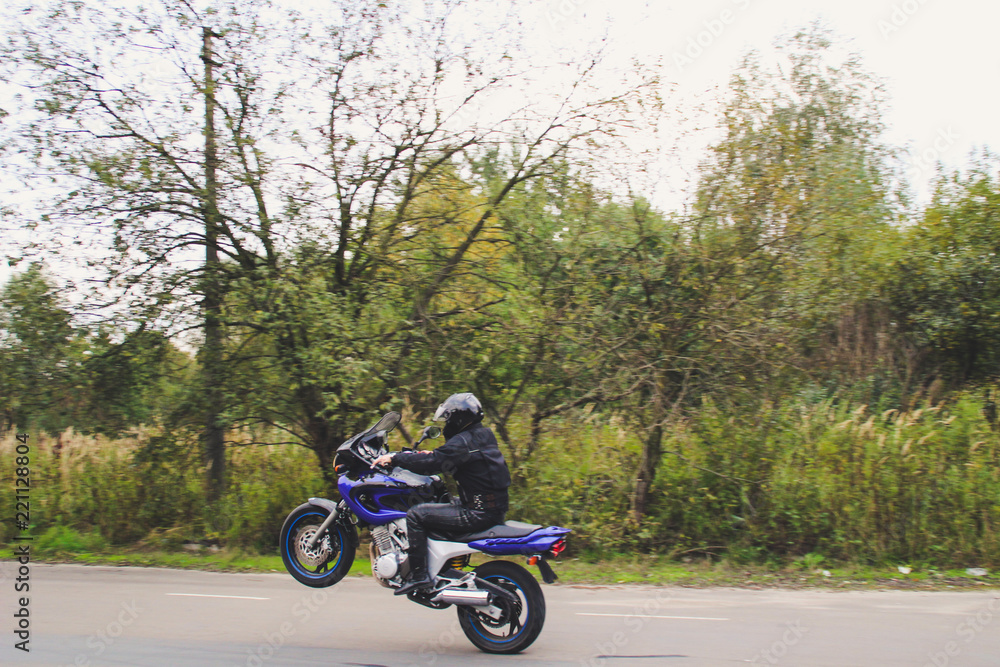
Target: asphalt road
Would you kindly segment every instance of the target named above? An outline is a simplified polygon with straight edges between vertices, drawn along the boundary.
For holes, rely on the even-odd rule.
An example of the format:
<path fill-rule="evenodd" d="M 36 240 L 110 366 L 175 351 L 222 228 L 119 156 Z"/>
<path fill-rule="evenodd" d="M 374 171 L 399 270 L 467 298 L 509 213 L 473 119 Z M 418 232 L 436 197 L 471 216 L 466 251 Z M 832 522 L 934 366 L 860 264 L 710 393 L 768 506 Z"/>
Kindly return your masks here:
<path fill-rule="evenodd" d="M 15 648 L 21 595 L 16 592 L 17 562 L 0 563 L 0 612 L 5 620 L 0 649 L 0 665 L 109 665 L 133 667 L 175 665 L 248 667 L 322 665 L 452 666 L 457 665 L 605 665 L 612 667 L 770 665 L 857 667 L 995 667 L 1000 666 L 1000 591 L 956 592 L 854 592 L 626 587 L 545 586 L 548 619 L 540 637 L 525 653 L 515 656 L 490 656 L 477 651 L 461 633 L 454 610 L 434 611 L 395 597 L 368 578 L 350 578 L 329 589 L 309 589 L 285 574 L 240 575 L 156 569 L 31 564 L 28 607 L 30 640 L 28 654 Z"/>

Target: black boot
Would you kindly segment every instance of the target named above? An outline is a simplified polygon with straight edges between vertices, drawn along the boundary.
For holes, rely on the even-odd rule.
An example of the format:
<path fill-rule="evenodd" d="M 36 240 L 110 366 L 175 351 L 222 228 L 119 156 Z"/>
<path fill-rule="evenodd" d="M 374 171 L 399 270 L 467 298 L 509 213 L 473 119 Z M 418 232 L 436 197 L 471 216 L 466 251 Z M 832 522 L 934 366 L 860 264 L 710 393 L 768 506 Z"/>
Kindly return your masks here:
<path fill-rule="evenodd" d="M 397 595 L 405 595 L 410 592 L 425 588 L 432 585 L 433 581 L 428 572 L 427 565 L 427 540 L 426 533 L 421 520 L 419 510 L 428 505 L 418 505 L 407 512 L 407 533 L 409 546 L 407 550 L 410 573 L 405 583 L 393 593 Z"/>
<path fill-rule="evenodd" d="M 410 548 L 407 553 L 410 570 L 406 583 L 394 592 L 395 595 L 404 595 L 412 591 L 418 590 L 429 586 L 433 583 L 428 573 L 426 559 L 427 561 L 425 542 L 422 531 L 418 529 L 413 531 L 416 535 L 416 539 L 411 539 Z"/>
<path fill-rule="evenodd" d="M 431 586 L 433 582 L 429 576 L 425 567 L 421 571 L 415 570 L 411 571 L 410 576 L 405 584 L 396 590 L 393 594 L 398 596 L 405 595 L 410 592 L 426 588 Z"/>

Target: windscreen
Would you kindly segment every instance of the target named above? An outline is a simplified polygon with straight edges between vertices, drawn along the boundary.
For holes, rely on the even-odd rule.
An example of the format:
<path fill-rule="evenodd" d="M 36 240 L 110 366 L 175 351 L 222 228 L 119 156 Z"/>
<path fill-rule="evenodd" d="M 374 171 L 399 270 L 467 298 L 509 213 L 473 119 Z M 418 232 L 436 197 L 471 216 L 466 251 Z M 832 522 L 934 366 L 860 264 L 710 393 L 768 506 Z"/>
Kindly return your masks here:
<path fill-rule="evenodd" d="M 389 412 L 382 417 L 373 427 L 369 429 L 369 432 L 373 432 L 384 431 L 388 432 L 394 429 L 398 425 L 401 420 L 401 415 L 396 412 Z"/>

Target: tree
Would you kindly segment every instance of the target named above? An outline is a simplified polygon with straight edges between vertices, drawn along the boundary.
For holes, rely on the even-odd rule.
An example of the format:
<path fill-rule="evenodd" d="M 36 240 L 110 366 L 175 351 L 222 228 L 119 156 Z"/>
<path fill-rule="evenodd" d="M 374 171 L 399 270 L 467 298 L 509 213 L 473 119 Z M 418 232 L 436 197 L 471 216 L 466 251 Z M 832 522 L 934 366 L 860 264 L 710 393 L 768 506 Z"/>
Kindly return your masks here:
<path fill-rule="evenodd" d="M 623 326 L 606 345 L 621 344 L 622 363 L 636 369 L 641 387 L 629 409 L 645 434 L 633 505 L 633 518 L 642 519 L 662 455 L 663 426 L 706 397 L 748 400 L 786 367 L 815 353 L 814 340 L 849 306 L 877 293 L 877 286 L 868 281 L 879 263 L 873 244 L 894 220 L 888 150 L 879 141 L 881 91 L 853 57 L 837 62 L 825 32 L 816 26 L 783 44 L 787 67 L 775 72 L 764 69 L 752 54 L 733 77 L 730 98 L 721 116 L 725 137 L 714 146 L 702 169 L 691 213 L 659 224 L 643 207 L 634 207 L 623 260 L 611 275 L 622 300 Z"/>
<path fill-rule="evenodd" d="M 168 410 L 164 399 L 177 391 L 173 370 L 182 368 L 189 360 L 159 333 L 140 330 L 121 332 L 103 328 L 96 331 L 75 322 L 64 294 L 41 264 L 33 264 L 27 269 L 13 276 L 0 293 L 0 382 L 2 386 L 2 431 L 15 426 L 57 433 L 72 427 L 78 431 L 116 434 L 135 425 L 152 423 Z"/>
<path fill-rule="evenodd" d="M 217 310 L 225 290 L 220 253 L 244 269 L 253 268 L 256 254 L 246 248 L 259 242 L 268 250 L 267 217 L 259 187 L 262 168 L 252 135 L 250 97 L 260 73 L 249 67 L 247 32 L 254 30 L 259 4 L 232 3 L 202 17 L 184 2 L 166 3 L 159 12 L 144 6 L 116 7 L 57 2 L 25 8 L 24 17 L 48 14 L 44 31 L 25 24 L 20 31 L 8 31 L 5 51 L 17 69 L 11 76 L 24 85 L 37 112 L 27 115 L 14 147 L 23 150 L 27 141 L 34 164 L 66 185 L 65 194 L 50 206 L 45 216 L 61 225 L 93 226 L 100 242 L 113 242 L 114 256 L 103 268 L 103 283 L 131 315 L 175 320 L 174 332 L 197 324 L 189 307 L 198 302 L 204 339 L 201 363 L 205 393 L 204 439 L 211 493 L 218 495 L 224 482 L 223 424 L 219 423 L 222 337 Z M 223 50 L 213 47 L 213 30 L 203 28 L 201 45 L 191 41 L 190 23 L 201 18 L 235 29 Z M 202 267 L 177 271 L 172 263 L 191 259 L 191 248 L 203 247 L 206 260 Z M 226 116 L 227 136 L 222 149 L 217 141 L 215 112 L 219 110 Z M 227 62 L 224 85 L 216 81 L 216 58 Z M 220 169 L 220 152 L 227 152 L 226 169 Z M 192 139 L 202 135 L 201 146 Z"/>
<path fill-rule="evenodd" d="M 997 207 L 1000 202 L 1000 188 L 995 157 L 985 153 L 964 172 L 958 171 L 940 178 L 931 203 L 919 221 L 904 231 L 902 243 L 906 250 L 894 263 L 892 277 L 886 284 L 887 295 L 901 330 L 900 337 L 909 339 L 919 352 L 919 375 L 929 380 L 936 377 L 954 385 L 995 377 L 999 351 L 996 342 L 1000 333 L 1000 235 L 997 224 Z"/>
<path fill-rule="evenodd" d="M 545 421 L 585 408 L 611 407 L 636 388 L 627 382 L 613 382 L 619 372 L 616 346 L 605 347 L 594 333 L 605 329 L 618 316 L 603 289 L 601 262 L 615 263 L 620 255 L 620 244 L 628 242 L 627 225 L 622 225 L 623 212 L 610 193 L 599 191 L 574 164 L 563 163 L 544 177 L 518 188 L 499 214 L 512 247 L 504 259 L 507 269 L 498 275 L 507 276 L 506 296 L 487 348 L 476 350 L 484 361 L 476 367 L 476 384 L 500 437 L 507 443 L 513 471 L 531 458 L 539 444 Z M 526 417 L 530 425 L 529 437 L 522 443 L 514 442 L 506 427 L 512 419 Z"/>
<path fill-rule="evenodd" d="M 44 273 L 41 265 L 34 264 L 25 271 L 12 277 L 0 294 L 0 351 L 2 358 L 0 365 L 0 388 L 2 392 L 3 422 L 0 426 L 4 430 L 14 427 L 61 430 L 72 424 L 77 413 L 74 386 L 82 379 L 80 369 L 86 345 L 84 339 L 71 326 L 71 317 L 54 283 Z"/>
<path fill-rule="evenodd" d="M 490 249 L 500 242 L 496 211 L 518 185 L 540 177 L 559 162 L 584 159 L 614 136 L 642 85 L 610 97 L 585 98 L 596 65 L 591 61 L 554 94 L 540 94 L 538 103 L 499 114 L 514 87 L 543 89 L 519 59 L 474 40 L 459 42 L 449 17 L 470 10 L 455 1 L 429 6 L 424 16 L 391 3 L 346 2 L 321 19 L 291 12 L 286 22 L 257 2 L 232 2 L 197 11 L 183 1 L 123 11 L 56 3 L 53 32 L 21 31 L 6 46 L 43 112 L 21 134 L 34 145 L 35 164 L 75 184 L 48 215 L 62 224 L 78 219 L 113 232 L 118 257 L 107 282 L 129 290 L 131 313 L 147 308 L 149 322 L 174 319 L 173 332 L 200 329 L 206 405 L 210 424 L 268 424 L 285 430 L 314 451 L 326 472 L 336 445 L 368 418 L 369 406 L 428 401 L 417 380 L 433 367 L 428 344 L 442 320 L 479 326 L 463 315 L 485 312 L 491 302 L 469 286 L 489 284 Z M 510 156 L 485 179 L 475 172 L 484 153 L 509 145 Z M 222 330 L 227 391 L 219 395 L 216 321 Z M 135 78 L 106 67 L 108 56 L 137 65 Z M 80 49 L 70 33 L 88 30 L 97 53 Z M 204 250 L 208 261 L 193 269 L 183 265 L 194 249 Z M 156 82 L 142 75 L 144 63 L 157 65 Z M 204 318 L 191 318 L 194 303 Z"/>
<path fill-rule="evenodd" d="M 83 365 L 86 382 L 82 387 L 81 398 L 84 407 L 71 425 L 78 430 L 102 432 L 111 435 L 119 434 L 137 426 L 168 426 L 176 421 L 179 407 L 186 404 L 186 390 L 192 383 L 197 370 L 194 360 L 161 332 L 144 329 L 142 322 L 129 331 L 113 331 L 105 327 L 89 332 L 87 357 Z"/>

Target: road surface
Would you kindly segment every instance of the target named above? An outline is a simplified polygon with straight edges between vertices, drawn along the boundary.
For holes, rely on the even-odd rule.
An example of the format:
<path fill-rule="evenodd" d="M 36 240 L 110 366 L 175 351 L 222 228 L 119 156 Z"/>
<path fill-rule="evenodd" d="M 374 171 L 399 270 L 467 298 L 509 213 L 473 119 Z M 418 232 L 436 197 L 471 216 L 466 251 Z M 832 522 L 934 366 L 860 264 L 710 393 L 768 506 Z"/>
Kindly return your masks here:
<path fill-rule="evenodd" d="M 454 610 L 434 611 L 394 596 L 371 579 L 352 577 L 328 589 L 307 589 L 285 574 L 226 574 L 162 569 L 30 564 L 30 592 L 15 592 L 18 563 L 6 560 L 0 566 L 0 609 L 5 620 L 0 665 L 96 666 L 105 665 L 136 667 L 173 665 L 245 667 L 327 665 L 455 666 L 460 665 L 605 665 L 609 667 L 776 665 L 803 667 L 1000 667 L 1000 591 L 944 592 L 697 589 L 628 586 L 618 587 L 544 586 L 548 619 L 540 637 L 525 653 L 515 656 L 490 656 L 477 651 L 461 633 Z M 27 608 L 30 653 L 14 648 L 22 639 L 14 633 L 25 614 Z"/>

